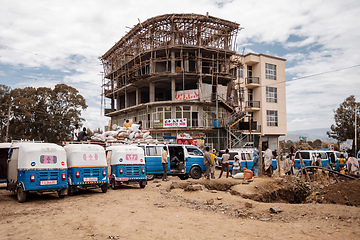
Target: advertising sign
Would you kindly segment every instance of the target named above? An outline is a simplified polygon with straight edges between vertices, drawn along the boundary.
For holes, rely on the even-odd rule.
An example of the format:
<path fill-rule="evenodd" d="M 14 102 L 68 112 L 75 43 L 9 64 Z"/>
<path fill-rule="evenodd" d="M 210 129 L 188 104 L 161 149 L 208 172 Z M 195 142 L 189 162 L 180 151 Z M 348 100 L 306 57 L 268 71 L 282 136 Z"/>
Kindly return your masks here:
<path fill-rule="evenodd" d="M 176 91 L 175 96 L 175 100 L 198 100 L 198 89 L 191 89 L 193 90 Z"/>
<path fill-rule="evenodd" d="M 185 127 L 186 129 L 187 125 L 187 120 L 186 118 L 182 118 L 180 119 L 164 119 L 164 122 L 163 127 L 166 128 L 181 127 Z"/>
<path fill-rule="evenodd" d="M 164 127 L 163 124 L 163 120 L 162 119 L 160 120 L 154 120 L 153 123 L 153 128 L 163 128 Z"/>

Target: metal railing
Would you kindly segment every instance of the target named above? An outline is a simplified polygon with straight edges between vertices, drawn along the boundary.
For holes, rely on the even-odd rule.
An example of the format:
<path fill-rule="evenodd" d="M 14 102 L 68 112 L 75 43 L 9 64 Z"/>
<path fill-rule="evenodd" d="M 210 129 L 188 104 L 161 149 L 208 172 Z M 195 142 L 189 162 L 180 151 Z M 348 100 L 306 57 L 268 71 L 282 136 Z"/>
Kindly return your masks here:
<path fill-rule="evenodd" d="M 260 101 L 246 101 L 246 108 L 260 108 Z"/>
<path fill-rule="evenodd" d="M 259 79 L 259 77 L 246 77 L 245 80 L 246 84 L 260 84 Z"/>

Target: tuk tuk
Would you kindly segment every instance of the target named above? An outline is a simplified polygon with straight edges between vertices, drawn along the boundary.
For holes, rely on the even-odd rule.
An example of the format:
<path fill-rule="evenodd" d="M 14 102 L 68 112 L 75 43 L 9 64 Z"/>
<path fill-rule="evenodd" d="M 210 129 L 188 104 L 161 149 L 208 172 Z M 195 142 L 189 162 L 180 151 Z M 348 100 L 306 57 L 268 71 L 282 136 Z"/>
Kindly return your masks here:
<path fill-rule="evenodd" d="M 127 184 L 135 182 L 139 182 L 140 188 L 145 188 L 147 182 L 146 173 L 145 168 L 146 170 L 145 162 L 144 151 L 136 146 L 132 145 L 114 145 L 116 146 L 111 146 L 106 149 L 107 155 L 107 160 L 111 167 L 110 178 L 110 184 L 112 189 L 116 189 L 118 185 L 123 184 Z"/>
<path fill-rule="evenodd" d="M 36 193 L 51 192 L 57 192 L 59 197 L 62 198 L 67 194 L 67 172 L 66 153 L 63 147 L 52 143 L 19 142 L 21 143 L 13 143 L 10 149 L 8 163 L 7 186 L 7 190 L 9 190 L 17 193 L 17 198 L 20 203 L 26 201 L 27 193 L 32 192 Z"/>
<path fill-rule="evenodd" d="M 0 183 L 5 183 L 7 180 L 7 162 L 9 150 L 11 146 L 11 143 L 0 143 Z"/>
<path fill-rule="evenodd" d="M 101 188 L 102 192 L 106 194 L 109 184 L 109 182 L 107 174 L 108 170 L 104 148 L 102 146 L 95 144 L 80 144 L 69 144 L 63 147 L 66 151 L 68 170 L 67 169 L 68 177 L 68 195 L 74 195 L 72 194 L 80 189 L 84 189 Z"/>

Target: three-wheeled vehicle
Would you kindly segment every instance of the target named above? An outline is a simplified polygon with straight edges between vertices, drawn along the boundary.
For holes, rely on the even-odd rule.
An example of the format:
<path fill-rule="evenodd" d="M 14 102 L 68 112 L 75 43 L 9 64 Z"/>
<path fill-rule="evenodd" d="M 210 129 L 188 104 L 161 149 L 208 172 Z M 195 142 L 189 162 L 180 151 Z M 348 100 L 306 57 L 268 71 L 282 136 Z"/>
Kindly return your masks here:
<path fill-rule="evenodd" d="M 101 188 L 102 192 L 106 193 L 109 186 L 107 161 L 106 160 L 105 150 L 102 146 L 95 144 L 69 144 L 64 147 L 66 151 L 67 158 L 68 172 L 68 195 L 74 195 L 72 194 L 80 189 Z"/>
<path fill-rule="evenodd" d="M 127 184 L 133 182 L 137 182 L 140 184 L 140 188 L 145 188 L 146 184 L 147 184 L 145 160 L 144 153 L 143 149 L 133 145 L 117 145 L 111 146 L 106 148 L 107 156 L 107 160 L 111 167 L 110 182 L 112 188 L 116 189 L 119 184 Z"/>
<path fill-rule="evenodd" d="M 40 193 L 45 192 L 58 192 L 58 197 L 63 198 L 67 193 L 67 172 L 66 153 L 63 147 L 52 143 L 19 142 L 21 143 L 13 143 L 10 149 L 8 164 L 7 189 L 17 193 L 17 198 L 20 203 L 26 201 L 26 197 L 28 192 Z"/>
<path fill-rule="evenodd" d="M 7 162 L 9 150 L 11 146 L 11 143 L 0 143 L 0 183 L 5 183 L 7 180 Z"/>

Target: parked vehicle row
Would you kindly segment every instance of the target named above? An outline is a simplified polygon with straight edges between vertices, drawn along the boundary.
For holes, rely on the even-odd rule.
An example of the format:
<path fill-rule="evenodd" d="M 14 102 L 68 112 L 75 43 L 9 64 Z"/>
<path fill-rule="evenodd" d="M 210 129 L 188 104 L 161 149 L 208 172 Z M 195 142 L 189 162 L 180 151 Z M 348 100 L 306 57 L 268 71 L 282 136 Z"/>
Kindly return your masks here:
<path fill-rule="evenodd" d="M 205 169 L 203 162 L 203 152 L 199 148 L 189 145 L 170 144 L 166 145 L 161 144 L 157 145 L 126 145 L 122 144 L 110 146 L 105 149 L 101 146 L 96 144 L 68 144 L 64 147 L 51 143 L 29 142 L 17 142 L 7 146 L 6 151 L 3 155 L 6 155 L 5 167 L 0 169 L 7 169 L 7 173 L 2 176 L 4 182 L 7 182 L 7 189 L 16 193 L 19 202 L 25 202 L 28 193 L 57 192 L 59 197 L 63 198 L 66 194 L 73 195 L 77 190 L 84 189 L 100 188 L 102 192 L 106 193 L 109 185 L 115 190 L 120 184 L 138 183 L 141 189 L 147 185 L 147 179 L 153 179 L 155 175 L 163 175 L 163 170 L 161 160 L 162 151 L 164 146 L 166 146 L 168 154 L 168 174 L 178 176 L 182 179 L 186 179 L 190 177 L 197 179 L 201 177 L 202 173 Z"/>

